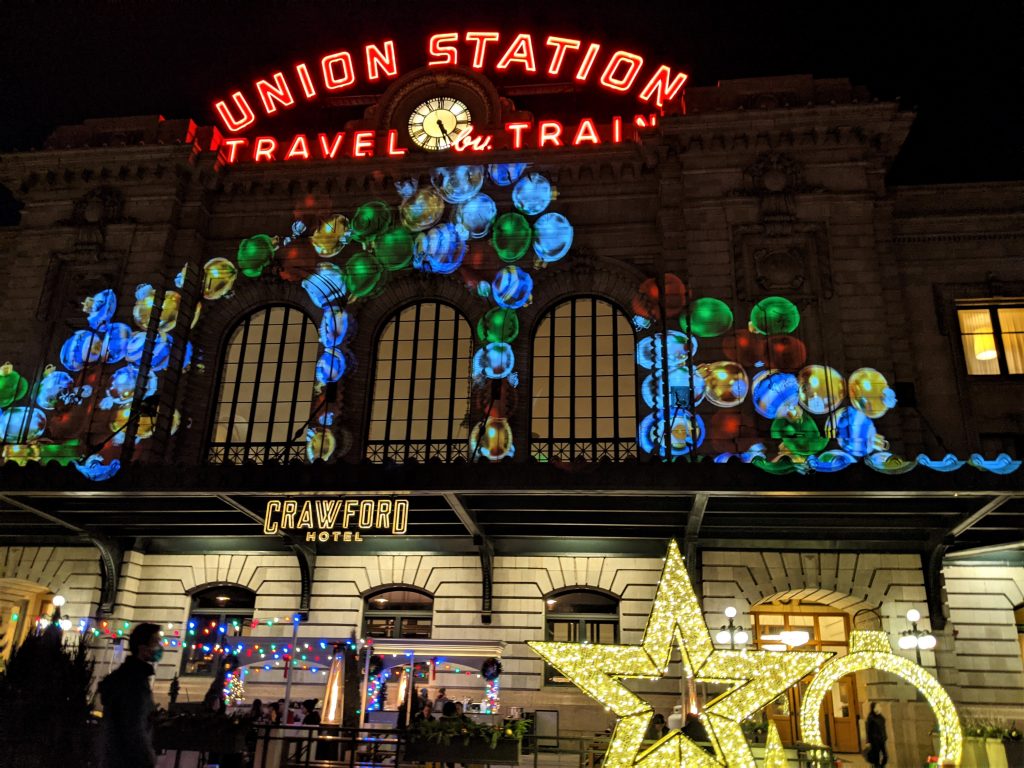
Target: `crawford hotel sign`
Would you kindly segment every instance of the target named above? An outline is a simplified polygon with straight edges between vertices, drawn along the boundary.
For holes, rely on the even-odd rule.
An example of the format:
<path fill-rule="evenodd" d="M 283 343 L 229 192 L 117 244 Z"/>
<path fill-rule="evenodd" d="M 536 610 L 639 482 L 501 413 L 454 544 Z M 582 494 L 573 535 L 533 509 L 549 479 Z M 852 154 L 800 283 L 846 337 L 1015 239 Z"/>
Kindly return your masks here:
<path fill-rule="evenodd" d="M 410 505 L 408 499 L 370 498 L 364 499 L 321 496 L 315 498 L 279 499 L 269 499 L 264 506 L 264 534 L 297 534 L 302 536 L 306 542 L 315 543 L 363 541 L 362 534 L 369 533 L 402 535 L 407 531 Z"/>
<path fill-rule="evenodd" d="M 426 150 L 481 153 L 499 149 L 548 148 L 622 143 L 635 139 L 636 129 L 652 125 L 666 108 L 681 107 L 686 74 L 660 62 L 649 62 L 640 54 L 582 38 L 526 33 L 509 34 L 496 31 L 451 31 L 430 35 L 421 51 L 401 51 L 393 39 L 377 40 L 357 48 L 337 50 L 273 71 L 215 101 L 213 107 L 227 137 L 222 141 L 223 156 L 228 163 L 321 160 L 405 155 L 413 146 Z M 502 119 L 496 114 L 482 124 L 479 106 L 456 89 L 446 92 L 443 86 L 401 105 L 403 110 L 388 125 L 335 132 L 298 133 L 287 137 L 254 134 L 256 123 L 322 97 L 352 95 L 357 89 L 396 85 L 405 77 L 425 76 L 444 67 L 464 70 L 595 86 L 611 93 L 634 96 L 642 113 L 630 117 L 614 116 L 603 121 L 585 116 L 567 125 L 556 119 Z"/>

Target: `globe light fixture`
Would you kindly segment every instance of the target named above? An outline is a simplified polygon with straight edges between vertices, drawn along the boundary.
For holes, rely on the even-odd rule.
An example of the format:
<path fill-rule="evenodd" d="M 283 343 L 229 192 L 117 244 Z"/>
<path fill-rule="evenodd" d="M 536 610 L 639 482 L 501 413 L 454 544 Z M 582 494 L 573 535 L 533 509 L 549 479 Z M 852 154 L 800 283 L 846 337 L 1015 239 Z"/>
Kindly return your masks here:
<path fill-rule="evenodd" d="M 730 606 L 724 609 L 724 614 L 728 621 L 728 625 L 722 625 L 719 632 L 715 636 L 716 642 L 721 645 L 729 645 L 730 650 L 735 650 L 737 645 L 743 646 L 749 641 L 750 637 L 748 633 L 740 626 L 735 625 L 734 620 L 737 615 L 736 607 Z"/>
<path fill-rule="evenodd" d="M 724 609 L 724 614 L 728 619 L 732 619 L 736 617 L 737 611 L 735 607 L 730 606 Z"/>
<path fill-rule="evenodd" d="M 915 650 L 917 664 L 921 666 L 921 650 L 930 650 L 936 648 L 937 640 L 930 632 L 918 628 L 918 623 L 922 617 L 918 610 L 911 608 L 906 612 L 906 618 L 911 624 L 911 628 L 901 632 L 898 642 L 899 648 L 903 650 Z"/>
<path fill-rule="evenodd" d="M 913 623 L 919 622 L 921 617 L 920 612 L 912 608 L 907 611 L 906 616 L 907 620 Z"/>
<path fill-rule="evenodd" d="M 66 602 L 66 600 L 63 596 L 58 594 L 59 595 L 54 596 L 51 602 L 55 608 L 60 608 L 64 606 Z"/>

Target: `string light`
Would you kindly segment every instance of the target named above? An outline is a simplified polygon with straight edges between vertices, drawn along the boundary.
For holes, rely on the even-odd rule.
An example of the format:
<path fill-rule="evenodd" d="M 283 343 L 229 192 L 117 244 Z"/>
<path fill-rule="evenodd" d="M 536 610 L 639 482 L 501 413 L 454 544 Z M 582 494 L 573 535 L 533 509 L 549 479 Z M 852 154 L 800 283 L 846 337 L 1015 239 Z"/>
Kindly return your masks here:
<path fill-rule="evenodd" d="M 788 768 L 789 764 L 779 733 L 774 721 L 769 721 L 766 739 L 763 764 L 763 768 Z"/>
<path fill-rule="evenodd" d="M 536 642 L 527 644 L 581 689 L 619 717 L 602 765 L 606 768 L 628 768 L 641 764 L 646 768 L 678 768 L 683 765 L 705 768 L 756 768 L 752 753 L 739 724 L 828 660 L 832 654 L 816 652 L 782 652 L 715 649 L 685 568 L 685 563 L 676 542 L 670 542 L 655 600 L 640 646 Z M 656 679 L 667 674 L 674 644 L 680 649 L 686 675 L 701 681 L 728 685 L 729 689 L 708 703 L 700 717 L 715 751 L 715 759 L 676 729 L 640 754 L 642 742 L 654 710 L 651 704 L 627 689 L 619 680 L 626 678 Z"/>
<path fill-rule="evenodd" d="M 817 745 L 823 744 L 818 717 L 822 702 L 834 683 L 848 674 L 873 669 L 897 675 L 917 688 L 929 703 L 937 720 L 940 739 L 939 764 L 952 763 L 959 766 L 962 757 L 963 737 L 957 712 L 949 696 L 930 673 L 918 664 L 894 653 L 887 634 L 881 631 L 853 630 L 850 635 L 850 652 L 845 656 L 833 659 L 815 676 L 803 696 L 800 712 L 800 728 L 805 742 Z"/>

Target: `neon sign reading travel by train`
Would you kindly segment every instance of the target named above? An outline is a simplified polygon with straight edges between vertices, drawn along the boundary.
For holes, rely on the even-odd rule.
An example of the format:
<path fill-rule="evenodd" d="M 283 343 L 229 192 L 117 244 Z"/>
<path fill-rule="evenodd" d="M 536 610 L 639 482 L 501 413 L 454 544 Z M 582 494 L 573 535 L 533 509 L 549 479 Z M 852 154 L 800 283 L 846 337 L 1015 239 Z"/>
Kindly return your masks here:
<path fill-rule="evenodd" d="M 578 84 L 592 84 L 614 93 L 630 94 L 651 109 L 660 110 L 680 98 L 688 75 L 665 64 L 650 64 L 640 54 L 580 38 L 524 33 L 506 35 L 496 31 L 468 31 L 435 33 L 427 39 L 425 63 L 427 67 L 464 66 L 474 70 L 568 79 Z M 287 69 L 269 73 L 245 90 L 240 89 L 214 102 L 214 109 L 221 124 L 228 134 L 237 134 L 254 126 L 259 115 L 268 117 L 324 95 L 337 95 L 361 85 L 376 85 L 398 78 L 401 70 L 399 51 L 393 39 L 364 44 L 361 48 L 332 51 L 316 59 L 300 62 Z M 421 55 L 416 66 L 424 63 Z"/>

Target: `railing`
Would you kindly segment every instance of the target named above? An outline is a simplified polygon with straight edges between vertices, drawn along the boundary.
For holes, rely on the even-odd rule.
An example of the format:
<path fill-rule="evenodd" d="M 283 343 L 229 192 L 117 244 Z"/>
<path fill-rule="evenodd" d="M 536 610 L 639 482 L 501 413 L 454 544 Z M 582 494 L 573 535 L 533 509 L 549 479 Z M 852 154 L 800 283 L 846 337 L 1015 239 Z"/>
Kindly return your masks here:
<path fill-rule="evenodd" d="M 403 731 L 369 726 L 362 728 L 347 728 L 328 726 L 285 726 L 257 725 L 252 728 L 248 741 L 248 760 L 236 755 L 226 759 L 210 753 L 206 765 L 213 766 L 221 759 L 220 766 L 250 766 L 254 768 L 398 768 L 402 766 L 422 765 L 406 758 L 407 735 Z M 609 735 L 542 736 L 528 734 L 522 739 L 521 754 L 518 764 L 521 768 L 600 768 L 609 740 Z M 786 749 L 790 767 L 798 768 L 833 768 L 832 755 L 827 749 L 797 745 Z M 165 755 L 159 763 L 160 767 L 178 765 L 178 756 Z M 761 757 L 764 745 L 754 744 L 755 757 Z"/>

